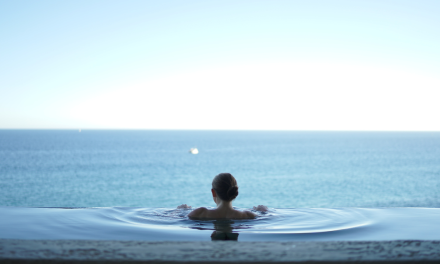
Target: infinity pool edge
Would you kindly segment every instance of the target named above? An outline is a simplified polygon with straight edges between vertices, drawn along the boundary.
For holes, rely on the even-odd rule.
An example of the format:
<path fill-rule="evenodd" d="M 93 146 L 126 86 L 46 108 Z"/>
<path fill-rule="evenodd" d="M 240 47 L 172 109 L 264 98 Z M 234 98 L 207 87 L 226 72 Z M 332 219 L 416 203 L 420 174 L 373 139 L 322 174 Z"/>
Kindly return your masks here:
<path fill-rule="evenodd" d="M 14 263 L 108 263 L 247 263 L 333 263 L 337 262 L 348 263 L 362 262 L 367 263 L 429 263 L 440 262 L 440 241 L 401 240 L 389 241 L 337 241 L 323 242 L 319 241 L 271 242 L 246 242 L 224 241 L 202 242 L 163 242 L 129 241 L 79 240 L 30 240 L 0 239 L 0 263 Z"/>

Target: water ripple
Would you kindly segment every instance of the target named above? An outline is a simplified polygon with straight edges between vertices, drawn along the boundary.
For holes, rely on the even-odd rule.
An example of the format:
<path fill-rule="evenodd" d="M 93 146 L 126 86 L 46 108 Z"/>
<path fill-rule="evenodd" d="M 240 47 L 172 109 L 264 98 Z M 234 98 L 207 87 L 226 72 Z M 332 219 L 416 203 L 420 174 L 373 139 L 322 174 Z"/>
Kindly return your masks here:
<path fill-rule="evenodd" d="M 372 224 L 373 220 L 368 218 L 365 212 L 354 208 L 332 209 L 272 209 L 265 213 L 258 212 L 258 216 L 256 219 L 244 220 L 191 220 L 186 216 L 192 210 L 159 208 L 109 208 L 104 215 L 116 221 L 131 225 L 143 225 L 149 228 L 155 228 L 160 229 L 173 227 L 176 228 L 188 228 L 202 230 L 212 230 L 227 229 L 234 232 L 261 233 L 262 234 L 312 234 L 330 232 L 353 229 L 368 226 Z"/>

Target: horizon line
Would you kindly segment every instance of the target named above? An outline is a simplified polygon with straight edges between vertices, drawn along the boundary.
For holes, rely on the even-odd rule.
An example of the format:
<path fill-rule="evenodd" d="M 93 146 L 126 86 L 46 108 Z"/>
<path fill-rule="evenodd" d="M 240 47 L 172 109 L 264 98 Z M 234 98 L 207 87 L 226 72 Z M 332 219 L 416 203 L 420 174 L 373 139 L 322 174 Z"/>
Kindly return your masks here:
<path fill-rule="evenodd" d="M 440 130 L 360 130 L 326 129 L 319 130 L 315 129 L 177 129 L 155 128 L 0 128 L 0 130 L 49 130 L 82 131 L 105 131 L 103 130 L 112 131 L 250 131 L 258 131 L 265 132 L 263 131 L 271 132 L 269 131 L 278 132 L 440 132 Z"/>

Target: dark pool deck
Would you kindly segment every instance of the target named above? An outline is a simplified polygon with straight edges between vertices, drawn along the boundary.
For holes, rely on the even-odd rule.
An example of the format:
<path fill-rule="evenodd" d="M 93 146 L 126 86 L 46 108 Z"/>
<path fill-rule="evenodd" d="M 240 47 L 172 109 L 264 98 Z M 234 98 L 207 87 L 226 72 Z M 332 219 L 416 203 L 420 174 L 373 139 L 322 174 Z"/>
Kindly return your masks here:
<path fill-rule="evenodd" d="M 345 241 L 323 242 L 250 242 L 221 241 L 207 242 L 155 242 L 133 241 L 59 240 L 28 240 L 0 239 L 0 263 L 100 263 L 199 263 L 331 263 L 440 263 L 440 241 Z"/>

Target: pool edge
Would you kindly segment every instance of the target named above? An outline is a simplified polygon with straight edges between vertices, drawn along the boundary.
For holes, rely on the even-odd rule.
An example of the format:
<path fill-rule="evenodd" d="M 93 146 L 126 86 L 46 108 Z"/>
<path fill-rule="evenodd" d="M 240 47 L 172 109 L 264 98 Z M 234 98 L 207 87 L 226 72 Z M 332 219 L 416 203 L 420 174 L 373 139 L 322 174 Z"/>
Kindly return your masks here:
<path fill-rule="evenodd" d="M 257 242 L 241 242 L 225 241 L 203 242 L 164 242 L 130 241 L 82 240 L 32 240 L 0 239 L 0 263 L 85 263 L 92 262 L 96 264 L 101 263 L 201 263 L 279 263 L 418 263 L 440 263 L 440 241 L 401 240 L 387 241 L 333 241 Z"/>

